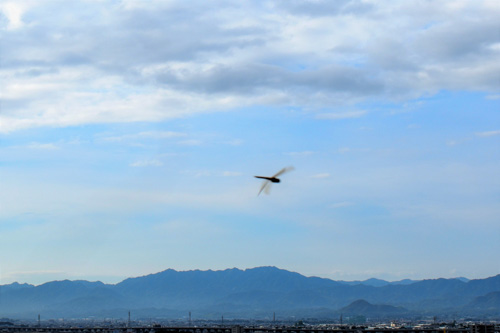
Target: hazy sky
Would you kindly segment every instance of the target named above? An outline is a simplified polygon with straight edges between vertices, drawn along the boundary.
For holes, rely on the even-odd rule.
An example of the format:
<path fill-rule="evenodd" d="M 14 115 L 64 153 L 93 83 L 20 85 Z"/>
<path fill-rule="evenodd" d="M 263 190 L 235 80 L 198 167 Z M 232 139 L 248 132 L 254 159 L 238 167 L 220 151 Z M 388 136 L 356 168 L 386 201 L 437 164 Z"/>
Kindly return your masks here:
<path fill-rule="evenodd" d="M 125 278 L 167 270 L 246 268 L 271 265 L 308 275 L 348 280 L 376 277 L 390 280 L 464 276 L 473 279 L 500 274 L 500 18 L 500 1 L 368 1 L 298 1 L 111 1 L 1 0 L 0 5 L 0 285 L 17 281 L 37 284 L 56 279 L 87 279 L 115 283 Z M 296 170 L 284 175 L 268 195 L 257 196 L 261 183 L 253 175 L 270 175 L 292 164 Z"/>

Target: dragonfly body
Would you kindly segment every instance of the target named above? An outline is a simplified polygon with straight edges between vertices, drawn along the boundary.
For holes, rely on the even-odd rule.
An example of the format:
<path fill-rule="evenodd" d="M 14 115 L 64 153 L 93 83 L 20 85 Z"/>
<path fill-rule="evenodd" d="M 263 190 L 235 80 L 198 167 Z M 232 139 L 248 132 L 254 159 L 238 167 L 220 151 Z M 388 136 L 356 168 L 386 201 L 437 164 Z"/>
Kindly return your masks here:
<path fill-rule="evenodd" d="M 256 178 L 264 179 L 270 181 L 274 183 L 279 183 L 280 181 L 281 180 L 275 177 L 271 177 L 257 176 L 253 176 Z"/>

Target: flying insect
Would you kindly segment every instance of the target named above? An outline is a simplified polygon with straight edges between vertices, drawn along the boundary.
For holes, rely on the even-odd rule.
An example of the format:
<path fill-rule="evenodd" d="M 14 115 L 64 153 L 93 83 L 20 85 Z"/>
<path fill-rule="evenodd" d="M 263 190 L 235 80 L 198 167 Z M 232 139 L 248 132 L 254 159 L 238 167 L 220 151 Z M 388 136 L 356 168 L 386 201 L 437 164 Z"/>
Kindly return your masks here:
<path fill-rule="evenodd" d="M 273 183 L 280 183 L 280 179 L 278 178 L 277 177 L 287 172 L 294 170 L 294 168 L 292 167 L 285 167 L 278 172 L 274 175 L 270 177 L 262 176 L 254 176 L 255 178 L 264 179 L 264 181 L 262 185 L 258 194 L 259 196 L 262 191 L 264 191 L 264 193 L 269 194 L 272 182 Z"/>

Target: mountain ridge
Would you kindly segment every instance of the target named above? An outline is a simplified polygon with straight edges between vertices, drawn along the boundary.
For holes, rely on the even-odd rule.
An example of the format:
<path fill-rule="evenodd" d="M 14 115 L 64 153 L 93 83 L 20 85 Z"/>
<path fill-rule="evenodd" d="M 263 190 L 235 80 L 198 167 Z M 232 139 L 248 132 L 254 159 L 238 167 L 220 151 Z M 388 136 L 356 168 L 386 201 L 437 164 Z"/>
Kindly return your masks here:
<path fill-rule="evenodd" d="M 0 286 L 0 311 L 11 317 L 22 317 L 31 316 L 36 312 L 45 312 L 47 316 L 62 317 L 83 317 L 106 313 L 115 316 L 124 316 L 124 308 L 143 314 L 173 316 L 192 311 L 205 318 L 218 317 L 222 314 L 236 318 L 254 318 L 278 311 L 284 316 L 300 316 L 306 313 L 312 316 L 337 316 L 343 308 L 360 299 L 370 304 L 364 308 L 369 315 L 383 317 L 385 312 L 409 317 L 422 315 L 432 311 L 443 315 L 459 313 L 484 316 L 495 316 L 491 309 L 498 297 L 495 293 L 500 291 L 500 275 L 487 278 L 464 281 L 463 278 L 431 279 L 401 283 L 393 283 L 378 279 L 369 279 L 364 283 L 350 284 L 319 277 L 309 277 L 272 266 L 263 266 L 243 270 L 236 268 L 215 271 L 211 270 L 178 271 L 171 269 L 138 277 L 128 278 L 116 284 L 106 284 L 99 281 L 71 280 L 53 281 L 36 286 L 16 283 Z"/>

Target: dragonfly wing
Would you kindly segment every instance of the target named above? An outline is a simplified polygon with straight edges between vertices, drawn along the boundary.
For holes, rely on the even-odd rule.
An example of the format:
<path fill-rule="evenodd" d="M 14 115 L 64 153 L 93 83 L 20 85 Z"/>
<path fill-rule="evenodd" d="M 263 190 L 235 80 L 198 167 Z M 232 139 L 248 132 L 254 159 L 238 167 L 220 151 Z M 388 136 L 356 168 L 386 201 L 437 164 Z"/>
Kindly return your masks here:
<path fill-rule="evenodd" d="M 286 167 L 280 170 L 280 171 L 271 177 L 274 177 L 272 178 L 277 177 L 285 173 L 286 172 L 294 170 L 294 167 L 292 166 L 288 167 Z"/>
<path fill-rule="evenodd" d="M 270 191 L 272 184 L 271 182 L 267 182 L 266 186 L 264 188 L 264 193 L 268 195 L 270 194 Z"/>
<path fill-rule="evenodd" d="M 270 185 L 271 185 L 270 181 L 266 180 L 262 183 L 262 185 L 258 194 L 259 196 L 261 192 L 264 191 L 264 193 L 269 194 L 270 189 Z"/>

